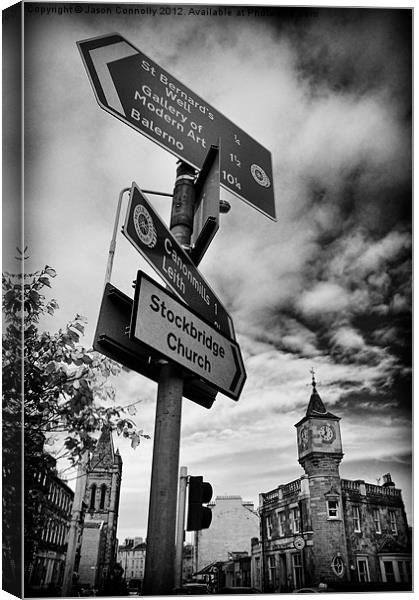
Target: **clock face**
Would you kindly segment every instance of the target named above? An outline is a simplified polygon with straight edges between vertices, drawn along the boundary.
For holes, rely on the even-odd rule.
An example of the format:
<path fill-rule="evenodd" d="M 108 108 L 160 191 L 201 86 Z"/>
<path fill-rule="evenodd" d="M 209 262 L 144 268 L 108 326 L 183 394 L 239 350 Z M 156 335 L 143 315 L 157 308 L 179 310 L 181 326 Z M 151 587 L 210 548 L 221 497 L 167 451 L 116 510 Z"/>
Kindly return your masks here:
<path fill-rule="evenodd" d="M 335 437 L 335 433 L 333 429 L 330 425 L 322 425 L 319 432 L 321 437 L 323 441 L 327 442 L 331 442 L 333 441 Z"/>
<path fill-rule="evenodd" d="M 305 546 L 305 541 L 303 537 L 299 536 L 297 536 L 294 540 L 294 547 L 299 550 L 303 549 Z"/>
<path fill-rule="evenodd" d="M 307 446 L 308 442 L 308 431 L 307 427 L 303 427 L 300 432 L 300 442 L 303 447 Z"/>

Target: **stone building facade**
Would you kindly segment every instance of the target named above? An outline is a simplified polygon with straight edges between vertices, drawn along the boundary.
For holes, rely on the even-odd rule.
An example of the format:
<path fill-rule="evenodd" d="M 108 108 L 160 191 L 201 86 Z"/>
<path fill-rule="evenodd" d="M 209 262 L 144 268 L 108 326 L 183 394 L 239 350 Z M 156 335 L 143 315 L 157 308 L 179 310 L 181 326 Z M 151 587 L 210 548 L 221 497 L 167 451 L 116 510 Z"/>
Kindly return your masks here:
<path fill-rule="evenodd" d="M 98 589 L 106 588 L 106 583 L 116 564 L 117 548 L 116 532 L 117 528 L 122 468 L 122 460 L 118 451 L 114 451 L 111 429 L 104 426 L 95 449 L 91 457 L 87 475 L 84 502 L 86 509 L 82 533 L 82 542 L 80 552 L 80 560 L 78 566 L 78 580 L 80 585 Z"/>
<path fill-rule="evenodd" d="M 74 493 L 63 480 L 58 477 L 56 471 L 56 460 L 47 454 L 45 462 L 45 468 L 33 473 L 34 481 L 43 492 L 43 500 L 39 502 L 38 511 L 40 516 L 41 530 L 36 549 L 29 572 L 26 594 L 43 595 L 48 591 L 58 593 L 62 584 L 67 546 L 67 537 L 70 521 Z"/>
<path fill-rule="evenodd" d="M 135 538 L 126 538 L 124 544 L 118 547 L 117 561 L 121 566 L 124 572 L 124 578 L 128 585 L 134 580 L 141 591 L 144 575 L 146 551 L 146 545 L 141 537 L 137 537 Z"/>
<path fill-rule="evenodd" d="M 343 456 L 339 418 L 327 411 L 318 393 L 313 378 L 313 390 L 306 414 L 297 424 L 298 460 L 306 473 L 299 478 L 260 495 L 261 539 L 252 541 L 252 585 L 263 592 L 287 592 L 303 587 L 325 585 L 338 591 L 370 589 L 373 582 L 382 586 L 374 589 L 392 589 L 392 584 L 398 584 L 401 589 L 408 589 L 411 584 L 411 544 L 406 516 L 401 494 L 387 474 L 382 485 L 372 485 L 360 480 L 345 480 L 340 477 L 339 466 Z"/>
<path fill-rule="evenodd" d="M 259 517 L 252 503 L 244 502 L 240 496 L 236 495 L 229 496 L 218 496 L 208 505 L 212 511 L 212 519 L 211 526 L 207 529 L 195 532 L 194 546 L 195 550 L 195 569 L 197 573 L 215 561 L 227 561 L 230 553 L 247 553 L 250 557 L 251 547 L 251 538 L 259 535 Z"/>

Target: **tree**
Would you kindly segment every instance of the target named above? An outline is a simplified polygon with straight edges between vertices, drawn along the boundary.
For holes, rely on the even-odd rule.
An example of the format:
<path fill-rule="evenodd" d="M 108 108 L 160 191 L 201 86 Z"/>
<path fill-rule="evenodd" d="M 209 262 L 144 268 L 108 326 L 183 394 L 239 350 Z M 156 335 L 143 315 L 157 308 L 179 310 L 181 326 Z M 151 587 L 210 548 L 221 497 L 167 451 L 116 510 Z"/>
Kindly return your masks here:
<path fill-rule="evenodd" d="M 55 463 L 44 446 L 60 437 L 63 446 L 55 458 L 67 458 L 74 466 L 85 451 L 92 451 L 96 444 L 95 433 L 107 424 L 119 434 L 130 438 L 132 447 L 136 449 L 142 438 L 149 438 L 139 429 L 131 417 L 135 411 L 135 406 L 125 407 L 115 405 L 115 392 L 108 379 L 119 374 L 120 365 L 91 350 L 86 350 L 80 343 L 86 320 L 79 314 L 64 328 L 54 333 L 39 330 L 40 317 L 49 314 L 53 316 L 58 306 L 56 300 L 45 298 L 45 288 L 51 288 L 51 281 L 57 274 L 52 267 L 47 266 L 34 273 L 4 273 L 2 278 L 3 294 L 3 394 L 3 536 L 11 550 L 11 566 L 15 568 L 14 577 L 19 576 L 21 530 L 19 530 L 21 503 L 23 497 L 24 510 L 25 571 L 29 566 L 41 532 L 41 505 L 46 491 L 33 475 L 45 469 L 51 469 Z M 20 474 L 24 457 L 24 490 L 21 489 Z"/>

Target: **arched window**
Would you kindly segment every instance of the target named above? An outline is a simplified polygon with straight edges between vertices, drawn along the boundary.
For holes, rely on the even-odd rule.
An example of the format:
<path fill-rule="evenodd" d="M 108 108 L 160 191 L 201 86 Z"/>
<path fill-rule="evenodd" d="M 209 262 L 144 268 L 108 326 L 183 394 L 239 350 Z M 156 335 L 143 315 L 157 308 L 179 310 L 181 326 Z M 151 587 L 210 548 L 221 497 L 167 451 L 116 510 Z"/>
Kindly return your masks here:
<path fill-rule="evenodd" d="M 96 484 L 92 484 L 91 489 L 90 501 L 90 505 L 89 507 L 90 509 L 94 509 L 95 508 L 95 504 L 96 488 L 97 487 Z"/>
<path fill-rule="evenodd" d="M 105 505 L 106 491 L 106 485 L 102 483 L 101 488 L 100 505 L 100 509 L 104 509 Z"/>

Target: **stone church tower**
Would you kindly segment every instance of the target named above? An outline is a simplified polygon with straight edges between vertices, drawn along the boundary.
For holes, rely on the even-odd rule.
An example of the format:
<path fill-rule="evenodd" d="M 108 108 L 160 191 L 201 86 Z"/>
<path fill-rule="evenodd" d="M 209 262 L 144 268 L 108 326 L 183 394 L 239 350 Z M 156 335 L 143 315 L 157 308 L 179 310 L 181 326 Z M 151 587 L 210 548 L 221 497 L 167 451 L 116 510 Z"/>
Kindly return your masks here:
<path fill-rule="evenodd" d="M 309 537 L 316 541 L 309 559 L 312 563 L 310 569 L 314 580 L 321 581 L 323 577 L 330 577 L 330 567 L 334 561 L 333 570 L 337 575 L 342 567 L 348 564 L 346 536 L 343 509 L 344 511 L 339 466 L 343 456 L 339 422 L 340 418 L 327 411 L 317 391 L 313 373 L 312 385 L 313 389 L 305 416 L 295 425 L 297 429 L 298 459 L 306 474 L 308 481 L 310 502 L 308 508 L 308 521 L 311 531 Z"/>
<path fill-rule="evenodd" d="M 117 540 L 116 536 L 118 516 L 122 468 L 122 461 L 118 450 L 114 452 L 111 429 L 105 425 L 90 460 L 87 475 L 84 499 L 85 512 L 80 553 L 79 574 L 79 582 L 99 589 L 106 585 L 107 578 L 112 571 L 116 562 Z"/>

